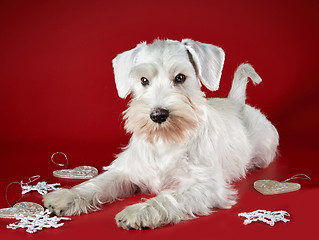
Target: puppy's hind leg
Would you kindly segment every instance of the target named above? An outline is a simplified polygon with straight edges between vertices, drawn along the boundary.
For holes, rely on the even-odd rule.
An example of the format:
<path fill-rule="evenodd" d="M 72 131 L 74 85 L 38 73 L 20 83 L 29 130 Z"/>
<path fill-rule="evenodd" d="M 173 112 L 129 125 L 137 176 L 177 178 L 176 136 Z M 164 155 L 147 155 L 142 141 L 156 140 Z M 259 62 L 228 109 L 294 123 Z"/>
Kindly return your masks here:
<path fill-rule="evenodd" d="M 254 84 L 259 84 L 262 80 L 251 65 L 247 64 L 241 64 L 235 72 L 233 81 L 231 89 L 229 93 L 228 97 L 234 104 L 242 106 L 242 115 L 243 123 L 247 129 L 249 138 L 253 148 L 253 154 L 251 163 L 249 168 L 258 167 L 266 168 L 275 157 L 277 152 L 277 148 L 279 143 L 279 136 L 277 131 L 275 127 L 266 118 L 260 111 L 245 104 L 246 96 L 246 89 L 248 78 L 249 77 Z"/>
<path fill-rule="evenodd" d="M 276 129 L 272 124 L 259 110 L 252 107 L 246 105 L 243 110 L 243 119 L 250 138 L 250 142 L 252 143 L 253 147 L 253 154 L 251 163 L 250 168 L 258 167 L 259 168 L 264 168 L 268 166 L 276 157 L 279 143 L 279 135 Z"/>

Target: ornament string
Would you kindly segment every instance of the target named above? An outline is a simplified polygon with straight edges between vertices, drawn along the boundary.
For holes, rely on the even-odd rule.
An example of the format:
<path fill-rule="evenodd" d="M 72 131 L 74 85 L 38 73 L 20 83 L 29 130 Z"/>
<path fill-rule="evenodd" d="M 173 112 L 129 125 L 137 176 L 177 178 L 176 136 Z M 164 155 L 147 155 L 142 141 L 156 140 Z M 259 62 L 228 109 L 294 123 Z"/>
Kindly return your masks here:
<path fill-rule="evenodd" d="M 8 188 L 13 184 L 19 184 L 21 187 L 21 183 L 17 182 L 12 182 L 8 184 L 6 188 L 5 195 L 6 200 L 7 204 L 11 207 L 21 200 L 23 196 L 23 194 L 20 195 L 22 196 L 11 205 L 8 199 L 7 192 L 8 192 Z"/>
<path fill-rule="evenodd" d="M 55 164 L 59 166 L 66 167 L 64 168 L 68 169 L 68 159 L 66 155 L 67 154 L 65 154 L 62 152 L 56 152 L 52 154 L 51 157 L 51 161 Z M 56 163 L 54 160 L 54 156 L 56 155 L 59 154 L 63 155 L 66 161 L 66 163 L 64 164 L 60 163 Z"/>
<path fill-rule="evenodd" d="M 311 178 L 305 174 L 297 174 L 293 176 L 292 177 L 287 179 L 283 181 L 282 182 L 282 183 L 287 182 L 291 180 L 300 179 L 307 180 L 311 180 Z"/>
<path fill-rule="evenodd" d="M 35 175 L 37 176 L 33 176 L 29 178 L 29 182 L 25 183 L 22 182 L 24 181 L 19 182 L 15 181 L 8 184 L 6 188 L 5 195 L 6 201 L 10 207 L 14 207 L 12 206 L 14 205 L 21 200 L 24 194 L 22 193 L 20 198 L 17 200 L 12 204 L 11 205 L 8 199 L 8 191 L 9 187 L 13 184 L 19 184 L 22 189 L 23 186 L 27 186 L 28 184 L 33 182 L 39 179 L 40 177 L 40 175 Z"/>

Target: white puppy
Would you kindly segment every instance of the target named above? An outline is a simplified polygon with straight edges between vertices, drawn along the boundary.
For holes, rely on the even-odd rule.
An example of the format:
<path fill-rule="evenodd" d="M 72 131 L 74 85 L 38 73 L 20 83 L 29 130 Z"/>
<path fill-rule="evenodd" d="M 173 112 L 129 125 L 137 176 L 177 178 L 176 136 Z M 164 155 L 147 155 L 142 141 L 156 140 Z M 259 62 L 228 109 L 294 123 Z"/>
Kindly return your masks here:
<path fill-rule="evenodd" d="M 157 40 L 151 44 L 141 43 L 136 48 L 118 55 L 113 61 L 116 85 L 120 97 L 125 98 L 131 93 L 132 99 L 127 110 L 124 112 L 125 128 L 132 136 L 128 145 L 112 164 L 108 167 L 106 172 L 92 179 L 70 189 L 63 189 L 47 194 L 44 198 L 44 205 L 57 215 L 77 215 L 98 209 L 101 205 L 133 194 L 137 192 L 157 194 L 154 198 L 127 207 L 116 216 L 117 225 L 125 229 L 135 229 L 154 228 L 192 218 L 196 216 L 209 214 L 212 208 L 229 208 L 235 204 L 236 192 L 231 186 L 232 181 L 244 177 L 246 172 L 253 167 L 266 167 L 275 157 L 278 144 L 278 134 L 275 128 L 260 111 L 245 104 L 245 93 L 248 76 L 255 83 L 260 83 L 261 79 L 249 64 L 241 64 L 235 73 L 232 87 L 227 99 L 206 99 L 201 89 L 201 84 L 213 91 L 218 90 L 224 59 L 223 49 L 215 46 L 186 39 L 181 42 L 169 40 L 163 41 Z"/>

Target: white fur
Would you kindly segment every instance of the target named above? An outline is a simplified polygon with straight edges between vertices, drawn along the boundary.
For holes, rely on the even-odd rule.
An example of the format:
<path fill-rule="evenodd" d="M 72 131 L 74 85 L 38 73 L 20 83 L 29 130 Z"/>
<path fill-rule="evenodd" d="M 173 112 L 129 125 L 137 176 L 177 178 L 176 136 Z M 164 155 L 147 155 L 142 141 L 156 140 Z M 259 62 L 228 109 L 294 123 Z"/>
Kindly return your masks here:
<path fill-rule="evenodd" d="M 275 157 L 278 144 L 278 134 L 275 128 L 260 111 L 245 104 L 245 93 L 248 76 L 255 83 L 260 83 L 261 79 L 249 64 L 240 65 L 235 73 L 232 88 L 227 99 L 206 99 L 201 89 L 201 84 L 212 90 L 217 90 L 224 61 L 224 51 L 220 48 L 188 39 L 181 42 L 168 40 L 164 41 L 158 40 L 151 44 L 141 43 L 136 48 L 118 55 L 113 61 L 116 85 L 120 97 L 125 98 L 131 93 L 132 97 L 129 107 L 124 113 L 125 127 L 132 135 L 129 144 L 108 168 L 106 172 L 69 190 L 65 189 L 47 194 L 44 198 L 44 205 L 58 215 L 76 215 L 89 212 L 99 208 L 104 203 L 109 203 L 117 199 L 133 194 L 137 191 L 158 195 L 144 202 L 127 207 L 115 217 L 118 226 L 127 229 L 154 228 L 203 215 L 209 214 L 213 208 L 229 208 L 235 204 L 236 192 L 230 185 L 233 181 L 245 176 L 246 171 L 254 167 L 266 167 Z M 154 108 L 163 108 L 168 110 L 170 114 L 167 120 L 161 124 L 153 122 L 150 118 L 150 114 Z M 186 75 L 186 81 L 181 84 L 174 81 L 175 76 L 181 73 Z M 149 85 L 144 86 L 140 83 L 143 76 L 149 80 Z"/>

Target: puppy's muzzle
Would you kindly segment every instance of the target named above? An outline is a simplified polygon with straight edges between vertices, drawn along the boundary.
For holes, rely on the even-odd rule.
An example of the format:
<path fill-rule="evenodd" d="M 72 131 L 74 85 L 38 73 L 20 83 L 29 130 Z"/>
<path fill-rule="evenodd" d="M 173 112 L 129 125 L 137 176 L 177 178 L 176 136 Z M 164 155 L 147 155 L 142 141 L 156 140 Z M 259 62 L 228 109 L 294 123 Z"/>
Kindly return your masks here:
<path fill-rule="evenodd" d="M 153 110 L 150 115 L 151 120 L 156 123 L 160 124 L 166 121 L 169 116 L 169 111 L 165 109 L 159 108 L 157 108 Z"/>

